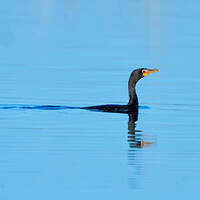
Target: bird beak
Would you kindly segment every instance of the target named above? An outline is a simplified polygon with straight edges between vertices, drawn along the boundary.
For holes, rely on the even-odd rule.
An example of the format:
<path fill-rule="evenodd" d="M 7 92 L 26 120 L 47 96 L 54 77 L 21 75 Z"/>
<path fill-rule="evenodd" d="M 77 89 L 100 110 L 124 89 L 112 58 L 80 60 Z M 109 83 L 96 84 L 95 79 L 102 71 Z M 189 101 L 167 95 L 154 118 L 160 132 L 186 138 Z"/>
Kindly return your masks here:
<path fill-rule="evenodd" d="M 158 72 L 158 69 L 153 69 L 151 70 L 147 69 L 149 70 L 144 70 L 143 75 L 144 76 L 146 76 L 152 73 L 157 72 Z"/>

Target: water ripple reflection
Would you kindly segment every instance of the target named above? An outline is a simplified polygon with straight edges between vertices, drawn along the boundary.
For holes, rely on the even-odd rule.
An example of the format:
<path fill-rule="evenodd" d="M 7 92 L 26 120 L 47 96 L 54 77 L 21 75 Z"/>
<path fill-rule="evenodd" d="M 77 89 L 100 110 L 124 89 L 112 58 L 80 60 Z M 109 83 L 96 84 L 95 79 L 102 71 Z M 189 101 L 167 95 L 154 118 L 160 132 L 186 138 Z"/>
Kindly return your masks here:
<path fill-rule="evenodd" d="M 144 137 L 149 137 L 148 135 L 144 135 L 140 133 L 143 131 L 139 130 L 135 130 L 136 125 L 132 115 L 130 113 L 129 115 L 128 130 L 129 130 L 128 133 L 128 137 L 129 147 L 132 148 L 139 148 L 148 146 L 154 144 L 154 142 L 148 141 L 144 141 Z"/>
<path fill-rule="evenodd" d="M 155 144 L 155 140 L 154 137 L 146 134 L 145 133 L 144 135 L 142 130 L 136 130 L 136 124 L 134 120 L 134 117 L 130 114 L 129 113 L 128 130 L 128 142 L 129 146 L 128 149 L 128 165 L 131 169 L 131 173 L 129 175 L 128 180 L 128 184 L 131 190 L 132 189 L 139 189 L 139 186 L 137 177 L 141 175 L 144 167 L 144 163 L 143 159 L 141 155 L 143 151 L 140 152 L 141 148 L 147 147 L 152 145 Z"/>
<path fill-rule="evenodd" d="M 56 110 L 73 109 L 81 109 L 82 107 L 75 106 L 77 107 L 72 106 L 68 106 L 56 105 L 38 105 L 22 104 L 0 104 L 0 109 L 6 110 L 9 109 L 25 109 L 46 110 Z M 147 106 L 142 105 L 144 106 L 139 106 L 140 109 L 148 109 L 151 107 Z"/>

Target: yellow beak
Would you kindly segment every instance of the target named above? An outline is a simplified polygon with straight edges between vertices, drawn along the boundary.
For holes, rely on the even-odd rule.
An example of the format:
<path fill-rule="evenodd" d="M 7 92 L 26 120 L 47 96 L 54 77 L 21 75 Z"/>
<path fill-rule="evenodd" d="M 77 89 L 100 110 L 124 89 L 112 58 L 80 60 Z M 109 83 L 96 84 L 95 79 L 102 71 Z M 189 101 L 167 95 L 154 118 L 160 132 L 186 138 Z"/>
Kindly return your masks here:
<path fill-rule="evenodd" d="M 152 73 L 157 72 L 158 72 L 158 69 L 154 69 L 152 70 L 148 70 L 143 73 L 143 76 L 146 76 Z"/>

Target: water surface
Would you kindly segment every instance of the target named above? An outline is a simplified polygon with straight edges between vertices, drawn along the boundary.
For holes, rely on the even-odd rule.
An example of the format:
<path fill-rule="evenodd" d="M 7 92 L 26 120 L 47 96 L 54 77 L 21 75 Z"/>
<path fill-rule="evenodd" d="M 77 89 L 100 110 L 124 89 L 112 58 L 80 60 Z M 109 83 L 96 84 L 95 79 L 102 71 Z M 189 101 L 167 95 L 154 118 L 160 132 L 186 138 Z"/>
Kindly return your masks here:
<path fill-rule="evenodd" d="M 0 37 L 0 148 L 0 199 L 35 199 L 120 199 L 124 198 L 129 199 L 187 199 L 197 195 L 200 175 L 200 147 L 199 124 L 200 98 L 199 63 L 200 38 L 199 19 L 199 2 L 165 1 L 154 0 L 146 1 L 112 1 L 61 1 L 47 0 L 27 1 L 21 0 L 16 2 L 5 1 L 0 8 L 0 20 L 1 24 Z M 122 114 L 93 112 L 77 109 L 66 109 L 70 107 L 77 107 L 111 103 L 124 104 L 128 101 L 127 86 L 129 76 L 132 70 L 141 66 L 159 68 L 159 72 L 144 78 L 137 84 L 137 89 L 141 107 L 138 121 L 134 123 L 128 115 Z M 46 105 L 57 106 L 65 109 L 23 109 L 27 106 L 33 108 Z"/>

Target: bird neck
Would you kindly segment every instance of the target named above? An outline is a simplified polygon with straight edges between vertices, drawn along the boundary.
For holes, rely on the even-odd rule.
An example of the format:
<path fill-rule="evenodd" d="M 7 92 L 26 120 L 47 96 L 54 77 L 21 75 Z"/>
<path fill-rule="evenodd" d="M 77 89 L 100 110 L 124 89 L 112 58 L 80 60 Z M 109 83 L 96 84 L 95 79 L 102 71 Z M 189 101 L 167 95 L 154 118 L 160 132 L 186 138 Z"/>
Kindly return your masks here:
<path fill-rule="evenodd" d="M 129 87 L 129 100 L 128 105 L 133 106 L 138 106 L 138 98 L 136 93 L 135 86 L 133 87 Z"/>
<path fill-rule="evenodd" d="M 136 71 L 133 71 L 130 76 L 128 84 L 129 96 L 129 100 L 128 105 L 131 106 L 138 107 L 138 98 L 136 93 L 136 89 L 135 88 L 137 83 L 140 78 L 138 78 L 138 75 L 134 72 Z"/>

